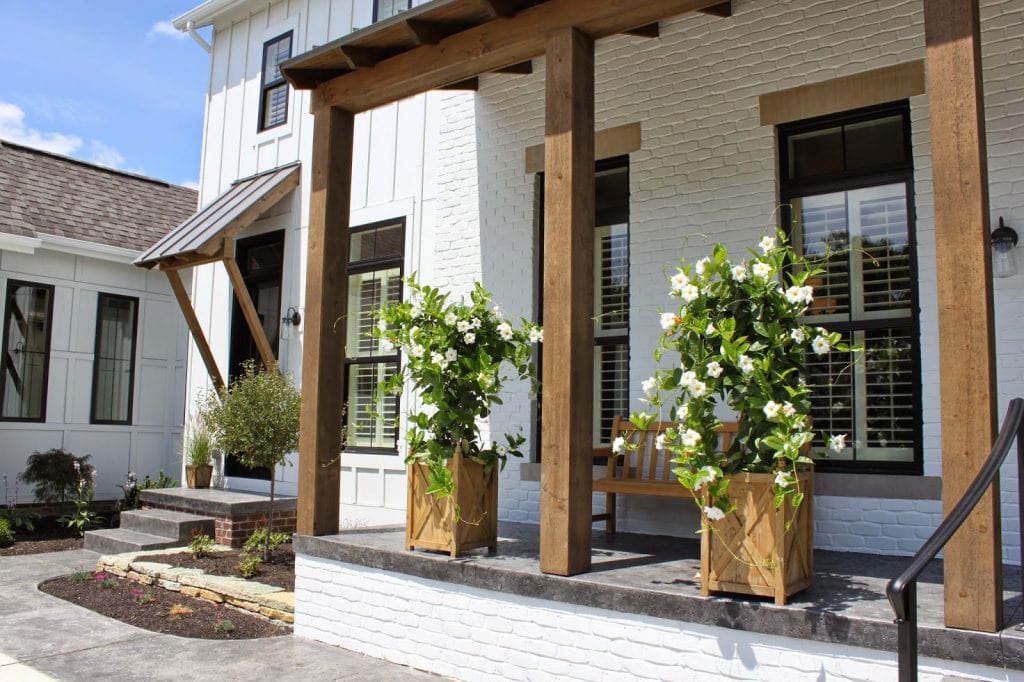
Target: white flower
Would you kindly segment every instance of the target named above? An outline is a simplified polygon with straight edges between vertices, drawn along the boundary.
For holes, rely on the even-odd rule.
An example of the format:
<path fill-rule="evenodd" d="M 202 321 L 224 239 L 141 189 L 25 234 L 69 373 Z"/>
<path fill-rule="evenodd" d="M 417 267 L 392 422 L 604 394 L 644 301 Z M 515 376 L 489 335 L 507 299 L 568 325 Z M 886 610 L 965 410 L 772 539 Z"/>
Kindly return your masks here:
<path fill-rule="evenodd" d="M 763 407 L 763 411 L 767 418 L 773 420 L 777 418 L 782 408 L 782 405 L 774 401 L 770 401 Z"/>
<path fill-rule="evenodd" d="M 612 450 L 614 454 L 621 454 L 625 443 L 624 438 L 620 436 L 620 437 L 615 438 L 612 444 Z"/>
<path fill-rule="evenodd" d="M 504 322 L 496 328 L 499 334 L 503 340 L 507 341 L 511 340 L 513 336 L 513 332 L 511 326 L 506 322 Z"/>
<path fill-rule="evenodd" d="M 798 327 L 793 329 L 790 333 L 790 336 L 796 343 L 801 344 L 805 341 L 805 335 L 803 329 Z"/>
<path fill-rule="evenodd" d="M 504 319 L 504 314 L 500 306 L 495 305 L 491 311 L 493 315 L 496 319 Z"/>
<path fill-rule="evenodd" d="M 413 326 L 409 331 L 409 340 L 412 341 L 420 330 L 418 326 Z"/>
<path fill-rule="evenodd" d="M 450 362 L 444 356 L 437 352 L 432 352 L 430 358 L 431 362 L 436 365 L 442 369 L 446 368 Z"/>
<path fill-rule="evenodd" d="M 709 466 L 705 466 L 696 472 L 696 476 L 694 480 L 693 487 L 694 491 L 696 492 L 701 490 L 705 484 L 714 482 L 717 476 L 715 470 Z"/>
<path fill-rule="evenodd" d="M 684 387 L 689 388 L 697 379 L 696 373 L 690 370 L 688 370 L 683 372 L 680 379 L 680 385 Z"/>
<path fill-rule="evenodd" d="M 391 340 L 387 338 L 383 338 L 380 343 L 380 348 L 382 352 L 389 353 L 394 350 L 395 346 Z"/>
<path fill-rule="evenodd" d="M 422 345 L 416 344 L 411 347 L 409 354 L 415 358 L 422 358 L 425 353 L 425 349 Z"/>
<path fill-rule="evenodd" d="M 748 355 L 743 354 L 738 357 L 738 366 L 742 373 L 747 374 L 754 370 L 754 362 Z"/>
<path fill-rule="evenodd" d="M 414 303 L 411 308 L 410 315 L 414 318 L 422 316 L 422 308 L 418 303 Z"/>
<path fill-rule="evenodd" d="M 680 270 L 670 278 L 671 288 L 677 292 L 681 290 L 689 284 L 689 280 L 685 273 Z"/>
<path fill-rule="evenodd" d="M 382 333 L 386 332 L 388 328 L 387 322 L 383 319 L 379 319 L 376 324 L 377 329 Z"/>
<path fill-rule="evenodd" d="M 823 355 L 828 354 L 831 348 L 829 340 L 824 336 L 818 335 L 812 342 L 812 348 L 815 353 L 819 355 Z"/>
<path fill-rule="evenodd" d="M 475 343 L 476 337 L 475 333 L 471 332 L 466 332 L 463 337 L 463 341 L 467 344 L 471 344 Z"/>
<path fill-rule="evenodd" d="M 454 312 L 450 311 L 445 314 L 444 319 L 445 323 L 450 326 L 456 324 L 458 319 Z"/>
<path fill-rule="evenodd" d="M 479 318 L 473 318 L 470 322 L 471 327 L 475 329 L 479 329 L 481 325 L 481 322 Z"/>
<path fill-rule="evenodd" d="M 705 334 L 706 336 L 710 336 L 717 332 L 717 330 L 713 324 L 714 323 L 709 323 L 706 328 L 705 330 Z"/>
<path fill-rule="evenodd" d="M 706 364 L 707 374 L 713 378 L 719 378 L 723 371 L 723 367 L 716 361 L 712 361 Z"/>
<path fill-rule="evenodd" d="M 800 304 L 803 300 L 802 287 L 792 286 L 785 291 L 785 295 L 788 301 L 792 304 Z"/>
<path fill-rule="evenodd" d="M 660 323 L 663 330 L 668 330 L 676 325 L 677 317 L 675 313 L 669 312 L 663 312 L 660 317 Z"/>
<path fill-rule="evenodd" d="M 689 448 L 696 447 L 700 442 L 702 438 L 700 433 L 692 429 L 688 429 L 682 433 L 680 439 L 683 446 Z"/>
<path fill-rule="evenodd" d="M 697 261 L 695 265 L 696 273 L 701 276 L 705 275 L 706 269 L 708 264 L 710 264 L 711 258 L 705 257 Z"/>
<path fill-rule="evenodd" d="M 772 275 L 772 268 L 769 264 L 761 262 L 757 262 L 751 267 L 754 275 L 762 279 L 766 279 Z"/>
<path fill-rule="evenodd" d="M 666 439 L 665 434 L 659 434 L 655 440 L 655 446 L 657 450 L 663 450 L 665 446 L 665 441 Z"/>
<path fill-rule="evenodd" d="M 699 398 L 706 394 L 707 388 L 705 382 L 697 380 L 693 382 L 689 387 L 689 391 L 691 395 L 695 398 Z"/>
<path fill-rule="evenodd" d="M 501 457 L 505 457 L 508 452 L 508 448 L 503 445 L 498 445 L 495 449 L 498 456 Z"/>
<path fill-rule="evenodd" d="M 746 280 L 747 276 L 747 270 L 745 266 L 741 264 L 732 267 L 730 272 L 733 279 L 738 282 L 742 282 Z"/>
<path fill-rule="evenodd" d="M 531 343 L 536 343 L 543 342 L 543 329 L 539 327 L 534 327 L 529 330 L 529 339 Z"/>
<path fill-rule="evenodd" d="M 774 479 L 774 483 L 777 487 L 784 488 L 788 487 L 790 483 L 789 479 L 785 471 L 778 471 Z"/>
<path fill-rule="evenodd" d="M 463 333 L 467 332 L 471 327 L 469 321 L 463 320 L 457 320 L 456 327 L 458 332 Z"/>
<path fill-rule="evenodd" d="M 836 453 L 839 453 L 846 448 L 846 437 L 845 433 L 840 435 L 835 435 L 830 437 L 829 442 L 829 446 L 832 451 Z"/>
<path fill-rule="evenodd" d="M 689 414 L 689 405 L 685 403 L 679 406 L 676 411 L 676 417 L 680 422 L 684 421 L 688 418 Z"/>
<path fill-rule="evenodd" d="M 776 243 L 775 238 L 765 235 L 767 236 L 763 236 L 759 243 L 759 246 L 762 250 L 766 254 L 770 251 L 776 247 Z"/>
<path fill-rule="evenodd" d="M 705 516 L 711 521 L 717 521 L 723 519 L 725 515 L 723 511 L 717 507 L 713 506 L 705 506 L 703 509 Z"/>
<path fill-rule="evenodd" d="M 657 386 L 657 379 L 652 376 L 642 382 L 642 389 L 646 394 L 650 394 L 654 391 Z"/>
<path fill-rule="evenodd" d="M 449 362 L 455 362 L 458 357 L 457 351 L 453 348 L 449 348 L 445 354 L 445 359 Z"/>
<path fill-rule="evenodd" d="M 801 288 L 801 293 L 802 299 L 805 305 L 810 305 L 813 301 L 813 294 L 814 290 L 812 286 L 806 285 Z"/>
<path fill-rule="evenodd" d="M 700 294 L 700 290 L 694 284 L 686 284 L 680 292 L 680 296 L 687 304 L 697 299 Z"/>
<path fill-rule="evenodd" d="M 796 414 L 796 410 L 794 406 L 787 400 L 782 407 L 782 413 L 788 418 L 793 418 Z"/>

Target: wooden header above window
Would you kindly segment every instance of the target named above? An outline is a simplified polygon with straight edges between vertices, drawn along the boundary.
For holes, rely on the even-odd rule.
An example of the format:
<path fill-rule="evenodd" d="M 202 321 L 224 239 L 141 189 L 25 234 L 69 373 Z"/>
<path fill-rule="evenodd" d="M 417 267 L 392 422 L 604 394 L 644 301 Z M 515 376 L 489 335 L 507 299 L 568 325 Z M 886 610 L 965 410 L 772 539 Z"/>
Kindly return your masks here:
<path fill-rule="evenodd" d="M 831 114 L 904 99 L 925 93 L 925 81 L 924 60 L 917 60 L 879 69 L 766 94 L 759 96 L 760 125 L 773 125 Z"/>
<path fill-rule="evenodd" d="M 636 122 L 602 130 L 595 133 L 595 161 L 626 155 L 641 148 L 641 128 L 640 123 Z M 544 144 L 527 147 L 525 155 L 525 174 L 532 174 L 543 172 L 545 163 L 544 150 Z"/>

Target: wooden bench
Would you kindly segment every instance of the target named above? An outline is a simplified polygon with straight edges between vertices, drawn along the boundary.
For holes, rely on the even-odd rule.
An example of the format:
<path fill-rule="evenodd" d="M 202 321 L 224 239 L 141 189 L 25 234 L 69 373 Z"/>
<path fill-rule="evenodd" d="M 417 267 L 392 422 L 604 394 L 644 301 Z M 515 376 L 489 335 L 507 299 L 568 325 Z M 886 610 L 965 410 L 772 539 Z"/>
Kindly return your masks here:
<path fill-rule="evenodd" d="M 608 465 L 605 477 L 593 481 L 593 491 L 606 493 L 606 509 L 604 513 L 593 515 L 593 522 L 605 521 L 607 533 L 616 533 L 616 494 L 679 497 L 690 497 L 691 493 L 679 483 L 673 470 L 677 465 L 671 461 L 676 454 L 657 449 L 655 441 L 658 435 L 669 429 L 679 426 L 674 422 L 654 422 L 645 430 L 637 429 L 628 419 L 616 416 L 612 422 L 611 441 L 621 436 L 628 443 L 637 443 L 637 449 L 625 449 L 618 455 L 613 455 L 611 447 L 598 448 L 594 450 L 594 458 L 607 457 Z M 737 422 L 725 422 L 719 429 L 719 450 L 724 451 L 730 447 L 737 434 Z"/>

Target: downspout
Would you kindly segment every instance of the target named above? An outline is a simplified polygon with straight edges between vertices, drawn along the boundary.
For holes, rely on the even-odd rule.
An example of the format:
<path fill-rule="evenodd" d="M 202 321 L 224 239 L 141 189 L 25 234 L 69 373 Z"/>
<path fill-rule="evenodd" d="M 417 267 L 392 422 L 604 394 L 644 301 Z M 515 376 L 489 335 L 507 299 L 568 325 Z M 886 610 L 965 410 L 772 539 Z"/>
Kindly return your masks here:
<path fill-rule="evenodd" d="M 187 32 L 198 45 L 208 53 L 211 53 L 212 49 L 211 45 L 199 34 L 196 32 L 193 21 L 188 21 L 185 28 Z"/>

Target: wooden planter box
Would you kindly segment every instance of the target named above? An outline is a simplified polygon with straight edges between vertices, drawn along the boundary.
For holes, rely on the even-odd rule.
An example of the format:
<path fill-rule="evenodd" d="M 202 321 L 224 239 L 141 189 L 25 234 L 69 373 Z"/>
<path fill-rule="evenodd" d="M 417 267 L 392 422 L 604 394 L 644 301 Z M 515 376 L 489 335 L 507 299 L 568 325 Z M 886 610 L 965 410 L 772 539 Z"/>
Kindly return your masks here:
<path fill-rule="evenodd" d="M 200 489 L 209 488 L 211 484 L 213 469 L 212 465 L 204 465 L 198 466 L 186 465 L 186 483 L 189 488 Z"/>
<path fill-rule="evenodd" d="M 810 586 L 813 570 L 813 472 L 803 472 L 798 475 L 804 498 L 798 510 L 794 510 L 788 499 L 778 511 L 774 506 L 773 474 L 730 474 L 729 493 L 737 508 L 723 519 L 712 523 L 703 520 L 701 542 L 701 593 L 706 596 L 713 592 L 724 592 L 773 597 L 776 604 L 783 605 L 789 597 Z"/>
<path fill-rule="evenodd" d="M 456 488 L 452 496 L 441 498 L 427 493 L 429 476 L 427 467 L 421 463 L 408 466 L 408 488 L 406 538 L 406 549 L 420 548 L 448 552 L 453 557 L 459 556 L 463 551 L 484 547 L 493 553 L 497 547 L 497 466 L 485 475 L 483 465 L 457 454 L 448 461 L 448 468 L 452 472 Z M 461 513 L 456 514 L 456 504 Z"/>

